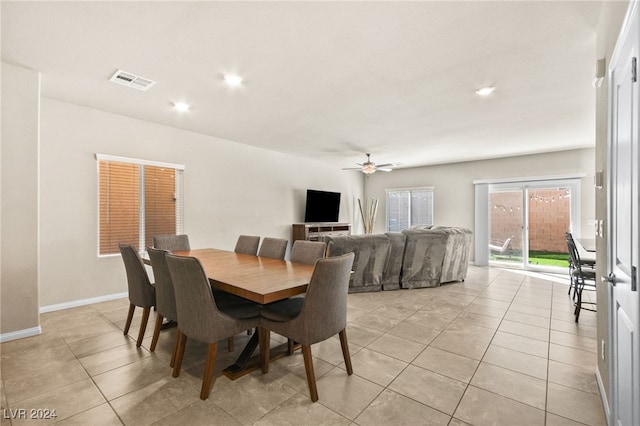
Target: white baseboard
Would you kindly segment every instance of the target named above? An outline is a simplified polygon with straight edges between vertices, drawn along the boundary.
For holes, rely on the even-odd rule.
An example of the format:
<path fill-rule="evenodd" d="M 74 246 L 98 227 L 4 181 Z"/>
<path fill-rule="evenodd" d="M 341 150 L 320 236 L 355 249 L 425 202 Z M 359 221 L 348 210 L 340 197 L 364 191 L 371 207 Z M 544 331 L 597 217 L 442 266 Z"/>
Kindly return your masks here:
<path fill-rule="evenodd" d="M 39 312 L 40 314 L 50 312 L 67 309 L 75 307 L 93 304 L 108 301 L 124 298 L 128 297 L 128 292 L 114 294 L 79 300 L 57 304 L 40 307 Z"/>
<path fill-rule="evenodd" d="M 41 334 L 41 326 L 36 326 L 38 327 L 34 327 L 27 329 L 19 330 L 17 331 L 0 334 L 0 343 L 2 343 L 23 338 L 35 336 Z"/>
<path fill-rule="evenodd" d="M 123 292 L 109 295 L 79 300 L 40 307 L 39 312 L 40 314 L 50 312 L 67 309 L 75 307 L 93 304 L 108 301 L 124 298 L 128 297 L 128 292 Z M 27 329 L 1 334 L 0 335 L 0 343 L 35 336 L 41 334 L 41 327 L 38 326 Z"/>
<path fill-rule="evenodd" d="M 610 423 L 610 407 L 608 403 L 607 396 L 601 376 L 600 372 L 598 367 L 596 365 L 596 378 L 602 401 L 605 413 L 605 418 L 608 426 Z"/>

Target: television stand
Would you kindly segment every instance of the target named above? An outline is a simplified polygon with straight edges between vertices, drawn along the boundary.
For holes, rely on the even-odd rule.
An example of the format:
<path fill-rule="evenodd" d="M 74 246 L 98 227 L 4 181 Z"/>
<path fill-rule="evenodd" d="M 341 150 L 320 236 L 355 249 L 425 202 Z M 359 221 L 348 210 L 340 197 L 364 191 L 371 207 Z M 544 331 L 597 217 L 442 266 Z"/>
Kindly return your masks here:
<path fill-rule="evenodd" d="M 324 222 L 319 223 L 307 223 L 293 224 L 293 241 L 299 240 L 318 241 L 324 241 L 324 238 L 328 236 L 343 236 L 351 234 L 351 223 Z"/>

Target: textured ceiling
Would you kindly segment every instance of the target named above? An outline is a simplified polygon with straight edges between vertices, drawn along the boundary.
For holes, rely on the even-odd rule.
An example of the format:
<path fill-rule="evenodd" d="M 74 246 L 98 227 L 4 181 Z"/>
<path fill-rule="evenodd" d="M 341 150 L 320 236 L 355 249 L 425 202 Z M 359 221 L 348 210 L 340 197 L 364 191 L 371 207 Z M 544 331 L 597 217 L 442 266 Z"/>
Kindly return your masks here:
<path fill-rule="evenodd" d="M 377 163 L 400 162 L 406 167 L 594 146 L 595 94 L 592 84 L 595 59 L 595 31 L 602 3 L 582 1 L 362 2 L 12 2 L 2 1 L 2 61 L 42 72 L 42 95 L 74 103 L 345 167 L 364 161 L 367 151 Z M 147 93 L 107 81 L 117 68 L 158 81 Z M 235 72 L 244 77 L 243 87 L 230 90 L 221 80 L 225 72 Z M 482 99 L 473 90 L 488 83 L 497 87 L 493 94 Z M 171 104 L 181 100 L 193 105 L 188 113 L 176 113 Z"/>

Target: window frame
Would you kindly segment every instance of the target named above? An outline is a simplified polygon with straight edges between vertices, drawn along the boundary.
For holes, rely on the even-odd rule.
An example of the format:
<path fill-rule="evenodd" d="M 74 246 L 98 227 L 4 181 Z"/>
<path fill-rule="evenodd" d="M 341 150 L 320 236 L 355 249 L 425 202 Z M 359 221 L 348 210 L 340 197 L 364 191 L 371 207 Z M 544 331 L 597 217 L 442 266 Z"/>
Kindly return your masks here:
<path fill-rule="evenodd" d="M 100 244 L 101 240 L 100 233 L 101 230 L 100 225 L 101 220 L 100 213 L 101 184 L 100 167 L 101 161 L 115 162 L 119 163 L 134 164 L 140 167 L 139 178 L 138 183 L 139 187 L 139 219 L 140 229 L 138 237 L 139 243 L 139 251 L 142 255 L 146 252 L 145 243 L 145 177 L 144 166 L 161 167 L 175 170 L 176 226 L 176 234 L 183 234 L 184 198 L 183 184 L 184 178 L 183 173 L 185 169 L 185 165 L 181 164 L 164 162 L 96 153 L 95 155 L 96 163 L 96 201 L 97 205 L 96 224 L 96 250 L 97 258 L 103 258 L 118 257 L 121 253 L 100 254 Z"/>
<path fill-rule="evenodd" d="M 389 194 L 399 192 L 407 192 L 411 193 L 420 191 L 429 192 L 431 193 L 431 215 L 432 223 L 425 226 L 433 226 L 433 223 L 435 223 L 434 213 L 435 209 L 434 207 L 435 201 L 435 186 L 423 186 L 421 187 L 393 188 L 385 190 L 386 214 L 386 220 L 385 226 L 386 232 L 401 232 L 399 231 L 390 231 L 390 211 Z M 416 225 L 411 222 L 411 195 L 409 198 L 408 214 L 409 218 L 409 227 Z"/>

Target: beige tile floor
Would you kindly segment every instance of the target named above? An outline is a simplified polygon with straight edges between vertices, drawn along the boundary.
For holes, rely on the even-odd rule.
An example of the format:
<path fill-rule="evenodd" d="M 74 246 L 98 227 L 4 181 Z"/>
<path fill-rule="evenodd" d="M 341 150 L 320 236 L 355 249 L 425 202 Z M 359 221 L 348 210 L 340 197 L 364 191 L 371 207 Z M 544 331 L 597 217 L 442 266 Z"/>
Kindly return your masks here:
<path fill-rule="evenodd" d="M 595 377 L 596 347 L 596 314 L 583 310 L 579 325 L 575 323 L 566 284 L 511 271 L 471 266 L 467 280 L 434 288 L 349 295 L 348 332 L 354 375 L 346 374 L 337 337 L 312 346 L 320 400 L 313 404 L 309 398 L 301 353 L 273 362 L 267 376 L 258 371 L 232 382 L 219 372 L 237 356 L 248 336 L 236 335 L 236 351 L 230 354 L 223 343 L 219 352 L 215 383 L 208 401 L 198 399 L 206 350 L 205 345 L 189 342 L 181 376 L 172 379 L 168 365 L 176 329 L 163 331 L 155 354 L 148 351 L 154 319 L 150 320 L 142 349 L 134 347 L 141 314 L 137 311 L 129 337 L 122 334 L 129 301 L 123 299 L 41 315 L 42 335 L 1 344 L 1 379 L 2 426 L 27 424 L 100 425 L 312 425 L 316 424 L 361 425 L 605 425 L 603 409 Z M 56 409 L 57 418 L 38 420 L 8 418 L 19 410 Z"/>

